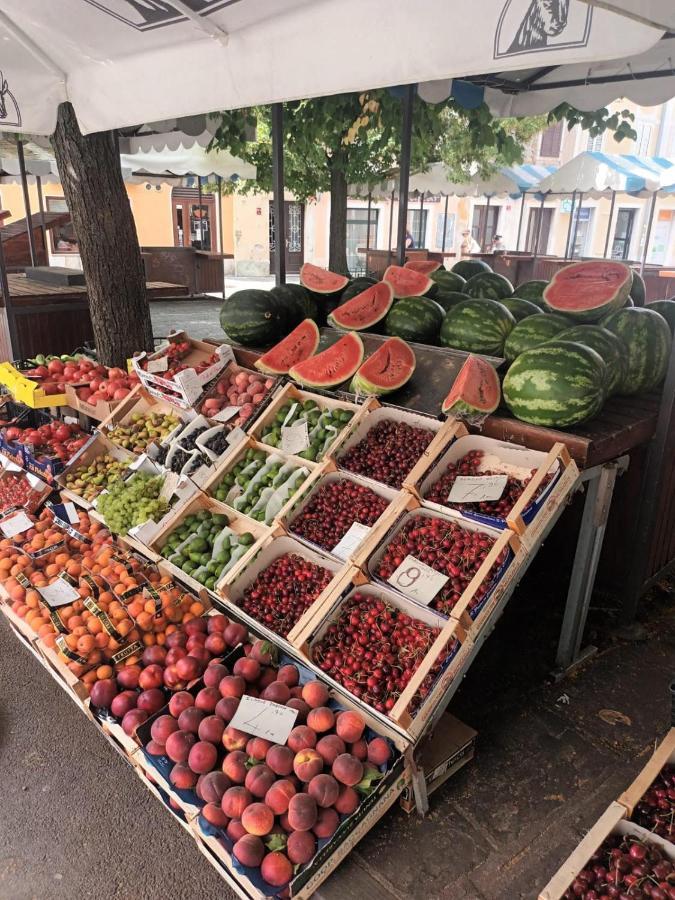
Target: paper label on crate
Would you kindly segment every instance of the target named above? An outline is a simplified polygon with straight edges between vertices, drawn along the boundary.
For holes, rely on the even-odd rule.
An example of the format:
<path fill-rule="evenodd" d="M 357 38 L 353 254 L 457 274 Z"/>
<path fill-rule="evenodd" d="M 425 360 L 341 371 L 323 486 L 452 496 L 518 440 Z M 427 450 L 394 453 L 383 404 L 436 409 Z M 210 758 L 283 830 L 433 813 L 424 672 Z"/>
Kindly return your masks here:
<path fill-rule="evenodd" d="M 152 442 L 146 446 L 145 452 L 149 459 L 155 461 L 159 454 L 159 448 L 156 443 Z"/>
<path fill-rule="evenodd" d="M 496 501 L 502 496 L 508 480 L 508 476 L 503 474 L 475 476 L 458 476 L 453 484 L 448 498 L 448 502 L 455 502 L 470 503 L 486 501 Z"/>
<path fill-rule="evenodd" d="M 238 729 L 248 734 L 269 740 L 276 744 L 284 745 L 294 725 L 298 714 L 297 710 L 269 701 L 244 695 L 241 699 L 234 715 L 230 721 L 229 727 Z"/>
<path fill-rule="evenodd" d="M 232 347 L 228 344 L 221 344 L 216 348 L 215 353 L 219 356 L 220 360 L 226 364 L 228 364 L 235 361 L 234 353 Z"/>
<path fill-rule="evenodd" d="M 148 521 L 129 529 L 129 535 L 147 546 L 154 538 L 157 533 L 158 527 L 157 523 L 152 520 L 148 520 Z"/>
<path fill-rule="evenodd" d="M 164 499 L 168 501 L 173 494 L 179 482 L 180 478 L 179 474 L 171 471 L 167 473 L 159 493 L 159 499 Z"/>
<path fill-rule="evenodd" d="M 212 420 L 225 423 L 232 419 L 240 413 L 240 407 L 236 406 L 226 406 L 213 416 L 210 417 Z"/>
<path fill-rule="evenodd" d="M 79 419 L 76 417 L 71 416 L 67 416 L 63 415 L 63 420 L 65 424 L 78 425 L 79 427 Z"/>
<path fill-rule="evenodd" d="M 57 578 L 53 583 L 44 587 L 38 589 L 40 594 L 48 605 L 53 608 L 67 605 L 80 598 L 79 591 L 61 578 Z"/>
<path fill-rule="evenodd" d="M 386 581 L 406 596 L 419 602 L 428 605 L 448 581 L 450 577 L 439 572 L 411 555 L 407 555 L 391 576 Z"/>
<path fill-rule="evenodd" d="M 331 552 L 339 558 L 345 560 L 355 551 L 365 538 L 370 531 L 370 527 L 358 522 L 354 522 Z"/>
<path fill-rule="evenodd" d="M 246 434 L 244 430 L 238 426 L 237 426 L 230 432 L 226 439 L 227 445 L 232 445 L 236 444 L 240 442 L 246 438 Z"/>
<path fill-rule="evenodd" d="M 33 527 L 33 523 L 26 513 L 22 511 L 16 514 L 10 518 L 5 520 L 0 523 L 0 527 L 5 537 L 10 538 L 16 535 L 24 532 Z"/>
<path fill-rule="evenodd" d="M 295 411 L 299 405 L 298 402 L 293 402 L 282 424 L 282 428 L 287 426 L 288 422 L 293 418 Z"/>
<path fill-rule="evenodd" d="M 306 420 L 302 420 L 288 426 L 282 426 L 281 431 L 281 448 L 283 452 L 290 454 L 296 454 L 306 449 L 310 446 L 310 442 L 308 428 L 308 424 Z"/>
<path fill-rule="evenodd" d="M 118 664 L 133 655 L 143 650 L 143 646 L 139 641 L 135 641 L 122 649 L 112 656 L 111 659 L 114 665 Z"/>
<path fill-rule="evenodd" d="M 167 371 L 169 362 L 167 354 L 159 358 L 148 360 L 146 372 L 153 374 Z"/>
<path fill-rule="evenodd" d="M 201 396 L 203 388 L 194 369 L 189 368 L 182 371 L 176 375 L 174 380 L 182 389 L 185 397 L 191 405 Z"/>
<path fill-rule="evenodd" d="M 72 524 L 79 524 L 79 516 L 74 503 L 70 502 L 63 503 L 63 507 L 69 523 Z"/>

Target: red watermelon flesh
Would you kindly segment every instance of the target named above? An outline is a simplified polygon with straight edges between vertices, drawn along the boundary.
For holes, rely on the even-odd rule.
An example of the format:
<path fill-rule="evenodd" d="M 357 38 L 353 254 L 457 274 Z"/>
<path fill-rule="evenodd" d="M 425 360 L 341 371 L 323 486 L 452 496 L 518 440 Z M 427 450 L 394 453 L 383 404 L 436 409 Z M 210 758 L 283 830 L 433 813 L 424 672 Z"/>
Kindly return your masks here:
<path fill-rule="evenodd" d="M 291 367 L 309 358 L 315 353 L 320 341 L 320 335 L 318 327 L 312 319 L 305 319 L 283 339 L 275 345 L 254 363 L 255 367 L 260 371 L 267 374 L 287 374 Z"/>
<path fill-rule="evenodd" d="M 416 364 L 415 354 L 411 347 L 402 339 L 398 337 L 392 337 L 387 340 L 361 365 L 352 381 L 352 389 L 355 393 L 366 394 L 382 394 L 391 392 L 400 388 L 412 377 Z"/>
<path fill-rule="evenodd" d="M 632 274 L 630 268 L 623 263 L 607 260 L 574 263 L 564 267 L 558 271 L 543 292 L 543 299 L 549 311 L 569 316 L 577 321 L 588 322 L 597 321 L 606 314 L 622 307 L 628 297 L 632 282 Z"/>
<path fill-rule="evenodd" d="M 499 405 L 501 397 L 501 390 L 498 376 L 496 371 L 487 361 L 476 355 L 471 354 L 463 365 L 442 405 L 442 412 L 458 416 L 465 416 L 486 415 L 495 411 Z"/>
<path fill-rule="evenodd" d="M 427 275 L 427 276 L 441 268 L 441 262 L 430 260 L 414 259 L 406 261 L 404 268 L 413 270 L 421 273 Z"/>
<path fill-rule="evenodd" d="M 322 294 L 333 294 L 342 291 L 346 287 L 349 282 L 349 278 L 319 267 L 310 263 L 306 263 L 301 267 L 300 274 L 300 283 L 312 292 Z"/>
<path fill-rule="evenodd" d="M 363 359 L 364 349 L 360 336 L 355 332 L 350 332 L 334 344 L 320 353 L 293 366 L 289 372 L 290 377 L 303 385 L 313 387 L 331 387 L 336 386 L 351 378 L 359 367 Z"/>
<path fill-rule="evenodd" d="M 386 316 L 393 302 L 393 290 L 387 282 L 379 282 L 337 307 L 328 318 L 329 324 L 349 330 L 362 330 L 373 326 Z"/>
<path fill-rule="evenodd" d="M 434 283 L 428 276 L 413 269 L 392 265 L 387 268 L 383 277 L 383 281 L 387 282 L 392 286 L 394 299 L 397 299 L 405 297 L 422 296 L 430 290 Z"/>

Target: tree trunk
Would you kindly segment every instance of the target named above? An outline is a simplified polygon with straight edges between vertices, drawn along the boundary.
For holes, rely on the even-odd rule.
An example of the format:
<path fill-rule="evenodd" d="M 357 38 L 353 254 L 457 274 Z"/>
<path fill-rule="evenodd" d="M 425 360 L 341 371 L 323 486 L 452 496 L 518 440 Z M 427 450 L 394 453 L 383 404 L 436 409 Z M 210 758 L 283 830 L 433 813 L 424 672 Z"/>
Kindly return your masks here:
<path fill-rule="evenodd" d="M 329 269 L 335 273 L 349 275 L 346 251 L 347 192 L 348 188 L 346 176 L 343 167 L 330 164 L 330 194 L 331 198 L 330 217 L 329 252 Z"/>
<path fill-rule="evenodd" d="M 62 103 L 59 108 L 57 123 L 52 142 L 67 204 L 78 240 L 80 254 L 88 292 L 90 310 L 98 358 L 105 365 L 126 368 L 126 361 L 135 351 L 153 349 L 150 313 L 146 296 L 144 271 L 135 226 L 122 176 L 116 138 L 113 132 L 101 132 L 82 137 L 74 111 L 70 103 Z"/>

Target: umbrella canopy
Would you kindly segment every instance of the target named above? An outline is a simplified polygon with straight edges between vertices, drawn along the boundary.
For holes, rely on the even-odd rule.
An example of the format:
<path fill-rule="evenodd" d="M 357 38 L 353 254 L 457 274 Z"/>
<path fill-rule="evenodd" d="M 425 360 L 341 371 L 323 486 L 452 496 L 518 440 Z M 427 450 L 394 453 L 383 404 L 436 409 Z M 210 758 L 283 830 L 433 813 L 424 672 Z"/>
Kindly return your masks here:
<path fill-rule="evenodd" d="M 191 148 L 185 148 L 180 144 L 176 150 L 152 151 L 121 154 L 121 163 L 123 171 L 131 174 L 139 180 L 147 180 L 142 176 L 154 176 L 155 178 L 171 180 L 187 175 L 206 177 L 216 175 L 228 180 L 234 178 L 254 179 L 256 175 L 256 167 L 223 151 L 207 151 L 196 142 Z"/>
<path fill-rule="evenodd" d="M 629 58 L 649 51 L 662 36 L 663 29 L 625 18 L 621 14 L 573 0 L 481 0 L 479 22 L 461 0 L 420 0 L 418 4 L 392 3 L 388 0 L 276 0 L 273 4 L 249 0 L 153 0 L 4 0 L 0 17 L 0 37 L 3 47 L 0 86 L 0 117 L 5 128 L 45 134 L 53 132 L 59 102 L 71 100 L 84 133 L 214 110 L 493 72 L 580 64 L 585 69 L 603 59 Z M 356 25 L 361 34 L 372 35 L 367 52 L 352 53 Z M 399 52 L 412 34 L 417 52 Z"/>
<path fill-rule="evenodd" d="M 456 183 L 448 180 L 445 167 L 442 163 L 433 163 L 427 172 L 414 175 L 410 177 L 410 191 L 432 195 L 471 196 L 509 196 L 515 198 L 532 189 L 542 180 L 556 171 L 556 167 L 526 164 L 514 167 L 502 168 L 487 180 L 477 179 L 464 183 Z"/>
<path fill-rule="evenodd" d="M 675 160 L 661 157 L 641 157 L 630 155 L 615 155 L 592 151 L 579 154 L 555 172 L 540 182 L 537 189 L 542 193 L 571 193 L 575 190 L 594 197 L 613 191 L 635 194 L 653 193 L 661 187 L 663 178 L 670 170 L 675 171 Z"/>
<path fill-rule="evenodd" d="M 638 4 L 633 0 L 593 0 L 598 5 L 623 14 L 635 20 L 654 25 L 669 31 L 675 31 L 675 7 L 671 0 L 643 0 Z M 585 3 L 591 0 L 584 0 Z"/>

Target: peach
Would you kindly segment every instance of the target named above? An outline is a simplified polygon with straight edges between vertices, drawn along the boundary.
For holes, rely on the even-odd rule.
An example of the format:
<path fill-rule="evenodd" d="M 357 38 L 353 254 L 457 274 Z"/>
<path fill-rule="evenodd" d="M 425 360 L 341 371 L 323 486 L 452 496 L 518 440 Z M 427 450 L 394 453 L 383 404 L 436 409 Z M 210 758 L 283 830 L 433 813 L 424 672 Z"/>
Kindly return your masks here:
<path fill-rule="evenodd" d="M 244 811 L 241 818 L 242 824 L 249 834 L 253 834 L 259 836 L 265 836 L 270 832 L 274 824 L 274 814 L 271 809 L 263 803 L 258 802 L 254 802 L 247 807 Z"/>
<path fill-rule="evenodd" d="M 190 620 L 185 624 L 184 629 L 185 632 L 189 637 L 198 634 L 207 634 L 208 625 L 205 619 L 201 618 L 195 618 Z"/>
<path fill-rule="evenodd" d="M 129 736 L 133 736 L 137 728 L 148 719 L 148 714 L 144 710 L 136 709 L 132 709 L 127 712 L 122 719 L 121 726 L 124 732 Z"/>
<path fill-rule="evenodd" d="M 248 756 L 258 760 L 264 760 L 269 749 L 273 746 L 271 742 L 259 737 L 253 737 L 247 742 L 246 751 Z"/>
<path fill-rule="evenodd" d="M 185 688 L 187 683 L 185 681 L 181 680 L 174 665 L 169 665 L 164 670 L 164 685 L 171 691 L 181 691 Z"/>
<path fill-rule="evenodd" d="M 187 655 L 177 660 L 175 664 L 175 668 L 177 675 L 182 681 L 189 682 L 199 677 L 202 670 L 202 665 L 199 659 L 195 656 L 191 655 Z"/>
<path fill-rule="evenodd" d="M 231 786 L 231 782 L 227 775 L 220 771 L 209 771 L 200 778 L 199 786 L 199 796 L 207 803 L 215 803 L 219 804 L 225 791 Z"/>
<path fill-rule="evenodd" d="M 222 633 L 230 622 L 230 620 L 223 614 L 220 613 L 207 617 L 207 631 L 209 634 L 214 633 Z"/>
<path fill-rule="evenodd" d="M 159 711 L 165 704 L 165 697 L 163 691 L 159 688 L 151 688 L 138 695 L 137 704 L 138 708 L 147 712 L 149 716 Z"/>
<path fill-rule="evenodd" d="M 139 665 L 124 666 L 117 674 L 116 677 L 118 685 L 123 689 L 135 689 L 138 687 L 141 668 Z"/>
<path fill-rule="evenodd" d="M 192 694 L 187 691 L 181 691 L 176 693 L 170 698 L 169 705 L 169 711 L 176 719 L 183 710 L 194 705 L 194 698 Z"/>
<path fill-rule="evenodd" d="M 234 845 L 232 852 L 236 858 L 242 865 L 250 867 L 259 867 L 265 854 L 265 848 L 261 838 L 252 833 L 246 833 L 238 839 Z"/>
<path fill-rule="evenodd" d="M 293 771 L 294 751 L 289 747 L 281 745 L 273 745 L 268 751 L 265 758 L 265 762 L 275 774 L 284 776 L 288 775 Z"/>
<path fill-rule="evenodd" d="M 223 746 L 227 751 L 240 750 L 244 750 L 248 741 L 248 735 L 241 731 L 231 727 L 227 727 L 224 731 L 221 740 Z"/>
<path fill-rule="evenodd" d="M 197 694 L 195 698 L 195 706 L 200 709 L 204 710 L 206 712 L 213 713 L 218 702 L 221 698 L 221 695 L 216 687 L 203 687 Z"/>
<path fill-rule="evenodd" d="M 223 655 L 227 648 L 227 644 L 222 634 L 214 632 L 207 637 L 204 643 L 204 649 L 208 651 L 213 656 L 218 657 Z"/>
<path fill-rule="evenodd" d="M 183 648 L 187 641 L 187 634 L 182 631 L 176 631 L 166 637 L 166 645 L 169 649 L 169 651 L 175 648 Z"/>
<path fill-rule="evenodd" d="M 247 764 L 247 757 L 245 753 L 239 750 L 228 752 L 223 760 L 222 765 L 222 771 L 230 780 L 236 784 L 244 784 L 247 773 L 246 762 Z"/>
<path fill-rule="evenodd" d="M 179 660 L 185 658 L 187 655 L 187 651 L 182 647 L 173 647 L 168 650 L 165 660 L 165 666 L 168 667 L 176 666 Z"/>
<path fill-rule="evenodd" d="M 145 751 L 154 756 L 161 756 L 165 755 L 165 746 L 151 739 L 145 747 Z"/>
<path fill-rule="evenodd" d="M 280 667 L 277 674 L 277 680 L 286 683 L 291 689 L 299 683 L 299 672 L 296 666 L 292 664 L 287 664 Z"/>
<path fill-rule="evenodd" d="M 268 686 L 276 680 L 277 670 L 272 667 L 264 667 L 258 680 L 258 688 L 262 691 Z"/>
<path fill-rule="evenodd" d="M 296 752 L 293 765 L 295 774 L 302 782 L 308 782 L 316 775 L 322 772 L 323 766 L 323 760 L 316 750 L 309 748 Z"/>
<path fill-rule="evenodd" d="M 238 699 L 242 697 L 245 691 L 246 686 L 246 682 L 241 676 L 233 675 L 229 675 L 220 680 L 219 687 L 219 692 L 222 697 L 234 697 Z"/>
<path fill-rule="evenodd" d="M 246 808 L 253 802 L 253 798 L 250 792 L 244 786 L 234 786 L 227 789 L 223 795 L 221 801 L 221 806 L 224 813 L 231 819 L 240 819 Z"/>
<path fill-rule="evenodd" d="M 110 712 L 117 718 L 121 718 L 130 710 L 136 708 L 139 695 L 136 691 L 130 690 L 124 690 L 112 699 L 110 707 Z"/>
<path fill-rule="evenodd" d="M 337 757 L 341 754 L 346 752 L 346 746 L 343 740 L 333 733 L 322 737 L 317 743 L 316 748 L 317 752 L 321 755 L 326 765 L 331 766 Z"/>
<path fill-rule="evenodd" d="M 151 664 L 142 670 L 139 677 L 139 687 L 143 690 L 148 690 L 154 688 L 160 688 L 163 683 L 163 666 L 156 664 Z"/>
<path fill-rule="evenodd" d="M 274 782 L 275 780 L 275 773 L 267 766 L 263 764 L 258 764 L 249 769 L 245 779 L 245 787 L 256 797 L 263 798 Z"/>
<path fill-rule="evenodd" d="M 275 887 L 279 887 L 288 883 L 291 879 L 293 875 L 293 868 L 287 856 L 280 852 L 276 851 L 267 854 L 262 860 L 261 869 L 262 878 L 269 884 Z"/>
<path fill-rule="evenodd" d="M 252 644 L 250 656 L 262 665 L 269 666 L 272 662 L 272 658 L 275 651 L 274 646 L 267 641 L 262 639 L 258 639 Z"/>
<path fill-rule="evenodd" d="M 156 644 L 145 648 L 142 657 L 142 662 L 144 666 L 149 666 L 156 664 L 163 667 L 166 659 L 167 651 L 165 648 Z"/>
<path fill-rule="evenodd" d="M 265 688 L 262 693 L 262 698 L 269 701 L 280 704 L 286 704 L 287 701 L 291 699 L 290 688 L 284 682 L 274 681 Z"/>
<path fill-rule="evenodd" d="M 352 755 L 348 753 L 344 753 L 337 757 L 332 766 L 332 774 L 341 783 L 352 787 L 361 781 L 363 774 L 363 766 L 362 762 Z"/>
<path fill-rule="evenodd" d="M 229 819 L 222 810 L 220 803 L 209 802 L 205 804 L 201 811 L 201 815 L 212 825 L 218 828 L 225 829 L 228 825 L 230 820 Z"/>
<path fill-rule="evenodd" d="M 245 625 L 234 622 L 230 622 L 223 631 L 223 636 L 229 647 L 234 647 L 245 642 L 248 637 L 248 631 Z"/>
<path fill-rule="evenodd" d="M 188 766 L 183 763 L 177 763 L 172 769 L 169 776 L 170 783 L 179 790 L 189 790 L 195 787 L 197 780 L 197 775 Z"/>
<path fill-rule="evenodd" d="M 214 711 L 214 713 L 222 719 L 225 724 L 230 721 L 237 709 L 240 701 L 239 698 L 230 697 L 220 699 Z"/>
<path fill-rule="evenodd" d="M 294 831 L 288 836 L 286 852 L 291 862 L 296 865 L 302 865 L 307 863 L 312 859 L 316 852 L 316 839 L 312 831 Z"/>
<path fill-rule="evenodd" d="M 341 784 L 338 798 L 334 805 L 337 812 L 343 815 L 348 815 L 354 812 L 358 807 L 360 803 L 360 799 L 358 794 L 353 787 Z"/>
<path fill-rule="evenodd" d="M 205 712 L 195 706 L 191 706 L 184 710 L 178 717 L 178 725 L 181 730 L 191 732 L 196 735 L 199 729 L 199 726 L 205 717 Z"/>
<path fill-rule="evenodd" d="M 307 716 L 307 725 L 318 733 L 328 732 L 333 728 L 335 721 L 335 716 L 332 710 L 327 707 L 318 707 L 310 710 Z"/>
<path fill-rule="evenodd" d="M 165 745 L 165 753 L 174 763 L 186 763 L 188 758 L 191 747 L 196 743 L 196 739 L 195 735 L 189 732 L 179 730 L 169 735 Z"/>
<path fill-rule="evenodd" d="M 97 681 L 92 687 L 90 695 L 92 705 L 99 708 L 110 708 L 113 701 L 118 693 L 117 685 L 114 679 L 110 678 Z"/>
<path fill-rule="evenodd" d="M 307 682 L 303 687 L 302 692 L 302 697 L 309 706 L 313 708 L 324 706 L 327 704 L 329 697 L 328 691 L 324 684 L 318 681 Z"/>
<path fill-rule="evenodd" d="M 302 686 L 298 684 L 292 687 L 291 688 L 291 698 L 302 699 Z"/>
<path fill-rule="evenodd" d="M 204 647 L 206 639 L 206 635 L 202 633 L 198 633 L 189 636 L 186 643 L 185 648 L 189 655 L 191 654 L 196 650 Z"/>
<path fill-rule="evenodd" d="M 317 742 L 317 737 L 315 732 L 307 726 L 301 725 L 293 728 L 289 734 L 287 744 L 295 754 L 302 750 L 315 747 Z"/>
<path fill-rule="evenodd" d="M 218 745 L 221 741 L 222 735 L 225 726 L 222 720 L 216 715 L 206 716 L 199 724 L 198 731 L 199 740 L 208 741 Z"/>
<path fill-rule="evenodd" d="M 295 795 L 296 791 L 295 787 L 291 781 L 287 779 L 281 779 L 274 782 L 266 793 L 264 800 L 265 804 L 272 810 L 275 815 L 281 815 L 287 811 L 290 799 Z"/>
<path fill-rule="evenodd" d="M 292 830 L 305 831 L 312 829 L 317 819 L 318 813 L 316 802 L 309 794 L 303 793 L 297 793 L 290 798 L 288 812 L 288 820 Z"/>
<path fill-rule="evenodd" d="M 319 810 L 317 820 L 312 830 L 317 837 L 325 839 L 332 837 L 340 823 L 339 814 L 332 808 L 323 808 Z"/>
<path fill-rule="evenodd" d="M 289 834 L 294 830 L 289 823 L 288 812 L 282 814 L 279 818 L 279 824 L 283 831 Z"/>
<path fill-rule="evenodd" d="M 308 794 L 314 798 L 318 806 L 324 808 L 330 807 L 334 805 L 339 795 L 339 791 L 340 787 L 337 781 L 331 775 L 325 774 L 318 774 L 310 780 L 307 790 Z"/>
<path fill-rule="evenodd" d="M 161 715 L 152 723 L 151 730 L 151 736 L 153 740 L 160 744 L 165 745 L 167 740 L 170 735 L 179 729 L 178 723 L 174 717 L 170 715 Z"/>
<path fill-rule="evenodd" d="M 253 683 L 257 681 L 261 673 L 261 667 L 258 661 L 249 657 L 242 657 L 235 662 L 232 670 L 233 674 L 242 677 L 247 683 Z"/>
<path fill-rule="evenodd" d="M 367 761 L 368 753 L 368 747 L 365 739 L 361 738 L 361 739 L 349 745 L 349 752 L 358 759 L 363 762 Z"/>
<path fill-rule="evenodd" d="M 203 774 L 211 771 L 215 766 L 217 759 L 217 750 L 214 744 L 204 741 L 198 741 L 190 748 L 188 759 L 188 765 L 191 770 L 198 774 Z"/>
<path fill-rule="evenodd" d="M 221 680 L 230 674 L 227 667 L 221 664 L 216 663 L 208 665 L 203 676 L 204 685 L 207 687 L 213 687 L 217 688 Z"/>
<path fill-rule="evenodd" d="M 389 745 L 385 739 L 380 737 L 376 737 L 367 744 L 367 758 L 369 762 L 377 766 L 386 765 L 391 757 L 391 751 Z"/>
<path fill-rule="evenodd" d="M 198 669 L 200 676 L 207 666 L 211 659 L 211 655 L 207 649 L 199 643 L 191 649 L 189 653 L 189 656 L 195 659 L 199 664 Z"/>
<path fill-rule="evenodd" d="M 336 722 L 336 733 L 347 743 L 355 743 L 361 739 L 365 726 L 365 719 L 358 713 L 354 711 L 348 710 L 338 714 Z"/>
<path fill-rule="evenodd" d="M 305 724 L 307 720 L 307 716 L 310 710 L 310 708 L 306 702 L 300 698 L 292 697 L 285 705 L 290 708 L 297 710 L 298 714 L 295 721 L 299 724 Z"/>
<path fill-rule="evenodd" d="M 241 823 L 241 821 L 237 819 L 231 820 L 226 829 L 226 833 L 232 842 L 236 842 L 244 836 L 248 834 Z"/>

